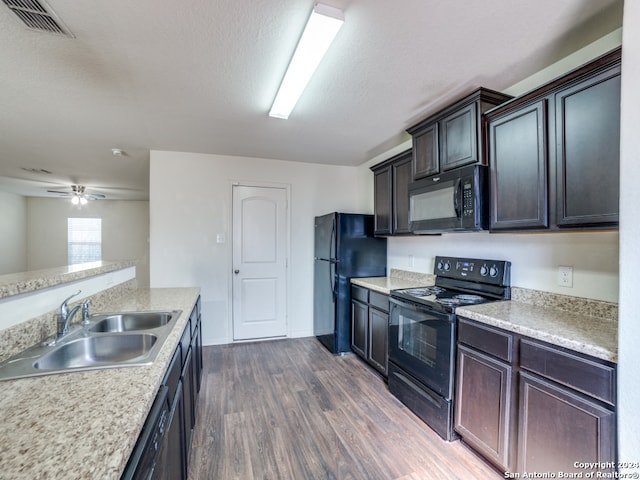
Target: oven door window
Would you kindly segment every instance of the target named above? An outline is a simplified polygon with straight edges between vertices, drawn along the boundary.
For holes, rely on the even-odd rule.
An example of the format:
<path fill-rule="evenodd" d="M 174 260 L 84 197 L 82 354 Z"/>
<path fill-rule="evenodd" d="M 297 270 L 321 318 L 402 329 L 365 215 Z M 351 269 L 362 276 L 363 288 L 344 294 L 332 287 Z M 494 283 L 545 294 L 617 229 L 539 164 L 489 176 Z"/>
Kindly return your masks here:
<path fill-rule="evenodd" d="M 397 348 L 401 351 L 434 369 L 437 365 L 438 337 L 438 331 L 436 327 L 423 322 L 417 321 L 407 316 L 400 315 L 397 343 Z"/>
<path fill-rule="evenodd" d="M 389 335 L 389 360 L 427 387 L 448 399 L 452 396 L 452 382 L 451 377 L 454 367 L 455 351 L 455 316 L 433 311 L 427 308 L 417 307 L 407 304 L 398 303 L 392 300 L 391 304 Z"/>

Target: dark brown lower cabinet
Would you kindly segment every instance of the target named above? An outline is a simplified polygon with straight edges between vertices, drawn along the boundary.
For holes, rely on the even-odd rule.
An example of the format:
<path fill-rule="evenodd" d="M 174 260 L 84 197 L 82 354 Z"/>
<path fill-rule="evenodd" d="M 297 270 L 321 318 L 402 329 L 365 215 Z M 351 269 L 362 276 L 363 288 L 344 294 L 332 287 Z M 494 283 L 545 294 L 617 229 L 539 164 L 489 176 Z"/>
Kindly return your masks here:
<path fill-rule="evenodd" d="M 515 467 L 513 451 L 510 446 L 515 440 L 511 432 L 513 426 L 511 419 L 513 404 L 512 400 L 513 368 L 507 363 L 461 345 L 458 349 L 458 372 L 456 392 L 455 428 L 465 441 L 503 471 L 512 471 Z"/>
<path fill-rule="evenodd" d="M 455 403 L 455 428 L 464 441 L 503 472 L 519 472 L 584 473 L 584 468 L 575 467 L 581 463 L 597 463 L 601 465 L 612 465 L 616 460 L 616 423 L 615 418 L 616 366 L 609 362 L 467 319 L 459 317 L 457 368 Z"/>
<path fill-rule="evenodd" d="M 388 363 L 388 326 L 389 316 L 388 295 L 373 291 L 357 285 L 351 285 L 352 311 L 351 347 L 353 351 L 364 359 L 377 370 L 387 377 Z"/>
<path fill-rule="evenodd" d="M 162 385 L 167 387 L 167 400 L 169 411 L 163 437 L 153 440 L 154 447 L 160 450 L 157 463 L 152 476 L 151 480 L 186 480 L 188 476 L 188 463 L 196 417 L 199 388 L 201 383 L 202 369 L 202 349 L 200 307 L 200 296 L 195 305 L 168 367 Z M 137 480 L 141 474 L 135 470 L 135 465 L 128 465 L 123 478 L 132 478 Z"/>
<path fill-rule="evenodd" d="M 352 302 L 352 332 L 351 347 L 353 351 L 365 359 L 368 354 L 368 343 L 367 339 L 369 334 L 368 329 L 368 305 L 354 300 Z"/>
<path fill-rule="evenodd" d="M 186 479 L 187 460 L 184 443 L 184 406 L 183 385 L 181 380 L 177 385 L 168 424 L 163 441 L 163 465 L 158 471 L 160 472 L 154 477 L 162 480 L 175 480 Z"/>
<path fill-rule="evenodd" d="M 388 335 L 389 313 L 370 306 L 369 311 L 369 320 L 370 334 L 368 339 L 369 343 L 369 351 L 368 360 L 376 369 L 386 376 L 388 367 Z"/>
<path fill-rule="evenodd" d="M 615 414 L 612 408 L 608 408 L 584 395 L 562 386 L 523 371 L 520 375 L 520 418 L 519 422 L 518 463 L 520 471 L 533 472 L 551 472 L 584 473 L 584 468 L 579 468 L 576 462 L 598 463 L 602 465 L 612 464 L 615 460 Z M 608 471 L 613 469 L 602 469 Z"/>

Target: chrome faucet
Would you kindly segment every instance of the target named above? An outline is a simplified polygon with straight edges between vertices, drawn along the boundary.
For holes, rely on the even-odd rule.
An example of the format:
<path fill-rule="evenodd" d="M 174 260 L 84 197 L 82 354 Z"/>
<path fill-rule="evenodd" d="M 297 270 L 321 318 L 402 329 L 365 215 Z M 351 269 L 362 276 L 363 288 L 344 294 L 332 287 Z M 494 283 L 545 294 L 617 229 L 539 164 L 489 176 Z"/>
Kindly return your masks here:
<path fill-rule="evenodd" d="M 57 325 L 57 338 L 61 338 L 68 333 L 70 323 L 73 317 L 80 308 L 83 308 L 84 304 L 75 306 L 70 311 L 67 304 L 70 299 L 80 294 L 81 290 L 65 299 L 62 303 L 59 309 L 59 313 L 56 315 Z M 86 310 L 88 315 L 88 304 Z"/>

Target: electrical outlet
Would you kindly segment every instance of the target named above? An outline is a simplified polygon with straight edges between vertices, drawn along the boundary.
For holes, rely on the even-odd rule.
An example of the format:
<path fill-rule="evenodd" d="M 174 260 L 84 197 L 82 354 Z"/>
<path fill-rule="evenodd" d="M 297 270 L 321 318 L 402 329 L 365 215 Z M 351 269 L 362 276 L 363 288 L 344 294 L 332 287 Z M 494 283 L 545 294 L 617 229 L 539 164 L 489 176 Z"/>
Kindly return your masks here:
<path fill-rule="evenodd" d="M 558 266 L 558 285 L 560 286 L 572 288 L 573 286 L 573 268 L 569 266 Z"/>

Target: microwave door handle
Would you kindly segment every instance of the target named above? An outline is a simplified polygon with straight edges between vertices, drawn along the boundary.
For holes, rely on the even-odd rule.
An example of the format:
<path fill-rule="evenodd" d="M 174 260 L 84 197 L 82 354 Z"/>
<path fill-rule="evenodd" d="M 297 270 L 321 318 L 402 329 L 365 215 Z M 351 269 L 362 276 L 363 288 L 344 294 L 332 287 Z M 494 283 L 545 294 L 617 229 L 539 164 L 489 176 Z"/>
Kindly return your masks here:
<path fill-rule="evenodd" d="M 462 183 L 461 179 L 458 179 L 456 184 L 456 188 L 454 190 L 454 207 L 457 218 L 461 217 L 460 207 L 461 191 L 461 185 Z"/>

